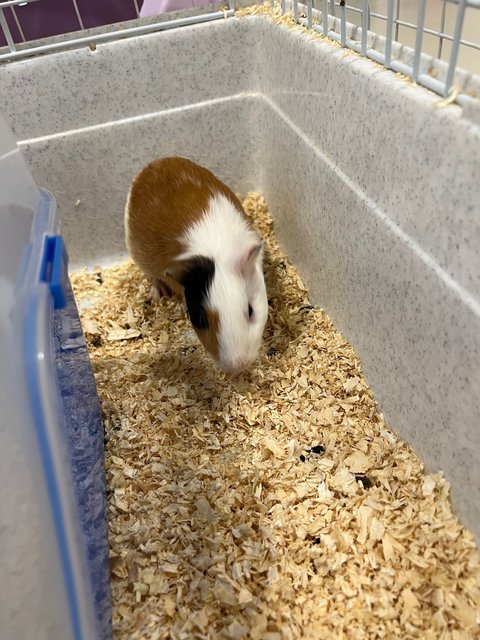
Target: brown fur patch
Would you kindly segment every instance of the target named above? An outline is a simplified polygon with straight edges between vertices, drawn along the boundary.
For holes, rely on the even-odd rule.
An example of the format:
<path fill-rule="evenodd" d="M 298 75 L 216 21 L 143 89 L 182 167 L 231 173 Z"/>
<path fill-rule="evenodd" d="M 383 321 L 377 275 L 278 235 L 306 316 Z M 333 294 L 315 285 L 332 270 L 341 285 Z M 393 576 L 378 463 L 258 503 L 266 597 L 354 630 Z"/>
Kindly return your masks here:
<path fill-rule="evenodd" d="M 220 324 L 218 311 L 207 309 L 207 314 L 209 326 L 209 330 L 201 330 L 194 328 L 200 340 L 207 351 L 217 360 L 219 359 L 219 326 Z"/>
<path fill-rule="evenodd" d="M 225 195 L 237 209 L 241 215 L 245 215 L 242 206 L 234 193 L 208 170 L 185 158 L 175 157 L 156 160 L 147 165 L 133 181 L 128 199 L 126 223 L 127 246 L 134 261 L 146 274 L 164 281 L 179 295 L 183 287 L 164 276 L 165 271 L 185 248 L 180 239 L 187 229 L 203 215 L 212 196 L 219 193 Z"/>

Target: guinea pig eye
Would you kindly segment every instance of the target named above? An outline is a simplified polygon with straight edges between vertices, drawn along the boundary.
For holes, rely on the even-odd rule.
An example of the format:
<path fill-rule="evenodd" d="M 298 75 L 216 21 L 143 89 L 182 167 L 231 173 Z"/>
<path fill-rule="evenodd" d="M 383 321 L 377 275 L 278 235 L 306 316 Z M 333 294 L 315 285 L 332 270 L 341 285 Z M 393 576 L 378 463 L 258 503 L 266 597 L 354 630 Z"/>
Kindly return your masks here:
<path fill-rule="evenodd" d="M 248 313 L 249 319 L 251 319 L 253 315 L 253 309 L 251 305 L 249 303 L 248 308 Z"/>

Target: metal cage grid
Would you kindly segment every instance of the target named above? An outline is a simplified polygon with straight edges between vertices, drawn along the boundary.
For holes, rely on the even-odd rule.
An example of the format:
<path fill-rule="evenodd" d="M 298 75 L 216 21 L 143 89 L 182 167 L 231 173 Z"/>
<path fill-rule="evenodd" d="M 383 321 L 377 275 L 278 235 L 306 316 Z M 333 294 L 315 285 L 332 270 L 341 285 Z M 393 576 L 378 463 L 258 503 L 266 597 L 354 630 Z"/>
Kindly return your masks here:
<path fill-rule="evenodd" d="M 222 19 L 234 16 L 234 0 L 227 0 L 228 6 L 223 10 L 216 10 L 205 13 L 200 13 L 179 18 L 168 18 L 153 22 L 140 19 L 136 26 L 129 26 L 119 29 L 110 30 L 105 28 L 96 33 L 85 35 L 78 32 L 70 34 L 64 39 L 58 40 L 54 38 L 42 44 L 36 42 L 26 43 L 20 48 L 15 45 L 12 35 L 4 14 L 5 9 L 41 1 L 39 0 L 6 0 L 0 2 L 0 29 L 4 34 L 7 44 L 7 50 L 0 53 L 0 63 L 13 61 L 47 53 L 51 53 L 82 46 L 93 46 L 99 43 L 106 42 L 122 38 L 143 35 L 148 33 Z"/>
<path fill-rule="evenodd" d="M 419 0 L 415 21 L 403 19 L 401 11 L 403 0 L 307 0 L 305 5 L 296 0 L 280 0 L 280 9 L 282 13 L 290 12 L 294 21 L 340 43 L 342 47 L 348 48 L 392 70 L 403 74 L 434 92 L 462 104 L 479 97 L 462 92 L 463 87 L 455 86 L 455 79 L 459 68 L 458 61 L 460 46 L 478 54 L 480 69 L 480 28 L 477 42 L 462 37 L 467 8 L 478 10 L 478 22 L 480 26 L 480 0 L 434 0 L 441 9 L 440 24 L 438 29 L 431 28 L 426 20 L 431 4 L 426 0 Z M 93 46 L 98 43 L 168 29 L 232 17 L 235 13 L 235 0 L 228 0 L 228 7 L 211 6 L 211 10 L 171 17 L 167 14 L 155 22 L 141 20 L 132 26 L 116 29 L 104 29 L 92 34 L 75 32 L 60 40 L 56 39 L 44 43 L 32 42 L 23 43 L 21 47 L 16 46 L 4 13 L 8 8 L 15 17 L 14 7 L 40 0 L 0 0 L 0 26 L 8 45 L 0 52 L 0 62 L 7 62 L 46 53 L 82 46 Z M 423 64 L 426 53 L 424 45 L 425 37 L 436 38 L 436 52 L 429 58 L 438 61 L 445 56 L 446 43 L 450 50 L 441 74 L 432 74 Z M 405 29 L 416 35 L 411 50 L 402 40 L 400 31 Z M 453 33 L 449 33 L 446 27 L 447 8 L 455 13 Z M 399 56 L 401 49 L 410 51 L 410 55 Z M 134 0 L 138 16 L 138 0 Z M 81 16 L 78 24 L 82 26 Z"/>
<path fill-rule="evenodd" d="M 282 14 L 291 11 L 295 22 L 303 24 L 327 37 L 339 42 L 342 46 L 353 50 L 396 72 L 401 73 L 438 94 L 445 97 L 455 92 L 455 99 L 460 103 L 469 100 L 470 96 L 461 96 L 461 89 L 454 86 L 454 80 L 458 65 L 458 58 L 460 45 L 480 53 L 480 29 L 478 43 L 461 38 L 467 8 L 480 9 L 480 0 L 442 0 L 441 24 L 437 31 L 425 26 L 428 0 L 419 0 L 418 5 L 417 19 L 415 23 L 400 19 L 401 0 L 384 0 L 385 13 L 371 11 L 369 0 L 361 0 L 355 4 L 340 0 L 317 0 L 319 20 L 315 24 L 314 15 L 314 0 L 306 0 L 306 5 L 302 5 L 296 0 L 281 0 Z M 440 80 L 422 70 L 422 56 L 425 52 L 423 44 L 425 34 L 436 36 L 438 46 L 435 59 L 441 59 L 445 42 L 450 42 L 451 47 L 445 78 Z M 408 63 L 394 55 L 395 44 L 399 45 L 399 27 L 415 30 L 415 39 L 412 62 Z M 447 5 L 452 5 L 456 10 L 453 34 L 449 34 L 445 29 Z M 369 30 L 372 18 L 383 21 L 385 34 L 381 36 Z M 355 24 L 347 20 L 347 12 L 359 16 Z"/>

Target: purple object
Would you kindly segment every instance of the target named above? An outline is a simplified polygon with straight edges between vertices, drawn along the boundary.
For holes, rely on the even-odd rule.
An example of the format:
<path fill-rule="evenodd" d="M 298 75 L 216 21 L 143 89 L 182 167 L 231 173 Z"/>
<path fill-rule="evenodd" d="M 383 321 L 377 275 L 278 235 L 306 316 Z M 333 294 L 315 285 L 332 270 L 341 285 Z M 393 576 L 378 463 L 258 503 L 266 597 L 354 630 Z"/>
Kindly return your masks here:
<path fill-rule="evenodd" d="M 167 12 L 195 7 L 201 7 L 215 2 L 217 0 L 145 0 L 140 11 L 140 17 L 152 16 Z"/>
<path fill-rule="evenodd" d="M 66 33 L 78 30 L 80 27 L 73 2 L 68 2 L 56 0 L 40 0 L 24 6 L 16 6 L 15 11 L 26 40 L 32 40 Z"/>
<path fill-rule="evenodd" d="M 15 21 L 12 9 L 11 7 L 9 10 L 4 10 L 4 15 L 6 19 L 8 25 L 13 39 L 15 43 L 22 42 L 22 38 Z M 7 42 L 2 31 L 0 27 L 0 46 L 6 46 Z"/>
<path fill-rule="evenodd" d="M 137 18 L 137 12 L 133 0 L 125 0 L 121 1 L 117 0 L 77 0 L 77 5 L 85 28 L 92 28 L 102 25 L 131 20 Z"/>
<path fill-rule="evenodd" d="M 80 30 L 130 20 L 138 17 L 136 0 L 40 0 L 23 6 L 19 5 L 3 10 L 14 42 L 19 43 L 24 41 L 15 21 L 16 16 L 24 35 L 26 41 L 39 39 Z M 0 46 L 5 46 L 7 42 L 0 27 Z M 141 5 L 142 0 L 137 0 L 138 6 Z M 192 6 L 191 2 L 188 6 Z"/>

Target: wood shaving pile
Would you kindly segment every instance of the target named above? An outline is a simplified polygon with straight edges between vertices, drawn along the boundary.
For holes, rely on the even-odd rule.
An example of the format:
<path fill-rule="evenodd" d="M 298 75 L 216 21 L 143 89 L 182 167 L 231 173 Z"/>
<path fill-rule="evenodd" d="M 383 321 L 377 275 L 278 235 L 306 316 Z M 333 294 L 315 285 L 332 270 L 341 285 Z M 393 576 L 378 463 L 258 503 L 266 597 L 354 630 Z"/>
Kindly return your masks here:
<path fill-rule="evenodd" d="M 267 243 L 266 274 L 271 306 L 263 353 L 252 370 L 233 380 L 216 369 L 199 344 L 177 301 L 147 302 L 150 284 L 131 262 L 113 268 L 71 275 L 92 359 L 104 415 L 109 493 L 109 517 L 115 637 L 135 640 L 226 639 L 278 640 L 289 639 L 474 639 L 480 635 L 480 560 L 472 537 L 451 512 L 448 483 L 441 474 L 427 475 L 417 455 L 388 428 L 365 381 L 356 355 L 322 310 L 311 305 L 299 275 L 277 244 L 270 215 L 261 196 L 250 194 L 243 203 Z"/>

